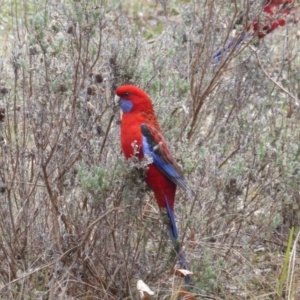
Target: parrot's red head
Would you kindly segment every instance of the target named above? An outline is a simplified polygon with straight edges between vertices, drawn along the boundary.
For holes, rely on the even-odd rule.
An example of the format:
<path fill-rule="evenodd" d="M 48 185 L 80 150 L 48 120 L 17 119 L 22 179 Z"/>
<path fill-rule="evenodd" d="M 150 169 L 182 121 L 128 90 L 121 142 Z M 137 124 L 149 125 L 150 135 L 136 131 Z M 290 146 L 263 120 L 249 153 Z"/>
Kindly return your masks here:
<path fill-rule="evenodd" d="M 125 86 L 121 86 L 116 89 L 116 94 L 119 98 L 119 104 L 123 112 L 123 113 L 144 112 L 148 112 L 149 110 L 153 111 L 153 106 L 151 101 L 148 95 L 141 89 L 135 86 L 127 85 L 123 85 Z"/>

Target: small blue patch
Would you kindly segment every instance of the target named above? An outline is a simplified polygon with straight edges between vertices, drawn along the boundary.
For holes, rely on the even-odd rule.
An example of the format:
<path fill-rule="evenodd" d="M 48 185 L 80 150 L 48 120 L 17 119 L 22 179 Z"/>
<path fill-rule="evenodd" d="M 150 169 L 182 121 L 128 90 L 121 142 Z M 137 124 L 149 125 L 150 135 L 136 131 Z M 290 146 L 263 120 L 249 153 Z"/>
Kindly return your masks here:
<path fill-rule="evenodd" d="M 131 101 L 125 100 L 120 99 L 120 106 L 123 112 L 125 113 L 129 113 L 131 110 L 133 106 L 133 103 Z"/>
<path fill-rule="evenodd" d="M 152 150 L 151 150 L 147 141 L 147 138 L 144 136 L 142 136 L 142 140 L 143 150 L 144 154 L 149 156 L 152 157 Z"/>

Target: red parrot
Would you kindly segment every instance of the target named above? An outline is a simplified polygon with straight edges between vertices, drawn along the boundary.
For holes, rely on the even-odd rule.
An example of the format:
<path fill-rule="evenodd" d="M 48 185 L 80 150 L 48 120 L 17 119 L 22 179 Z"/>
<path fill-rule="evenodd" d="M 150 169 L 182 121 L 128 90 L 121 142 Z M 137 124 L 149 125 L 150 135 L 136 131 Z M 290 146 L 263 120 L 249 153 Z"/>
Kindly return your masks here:
<path fill-rule="evenodd" d="M 181 248 L 178 239 L 178 232 L 175 219 L 174 210 L 175 195 L 177 185 L 181 187 L 183 190 L 188 191 L 187 183 L 179 167 L 173 158 L 163 136 L 153 108 L 152 102 L 148 95 L 141 89 L 135 86 L 125 85 L 117 88 L 116 94 L 119 98 L 119 104 L 122 111 L 121 128 L 121 147 L 126 160 L 136 155 L 140 160 L 146 155 L 150 157 L 152 161 L 148 166 L 145 180 L 148 185 L 154 192 L 160 211 L 166 211 L 168 218 L 167 226 L 169 230 L 169 234 L 175 249 L 179 257 L 179 263 L 181 268 L 188 269 L 184 253 Z M 189 275 L 185 279 L 186 284 L 190 284 L 191 281 Z M 138 149 L 134 150 L 134 143 Z"/>
<path fill-rule="evenodd" d="M 285 26 L 287 17 L 294 8 L 294 0 L 265 0 L 264 7 L 259 19 L 254 20 L 247 28 L 245 33 L 238 37 L 233 39 L 227 43 L 225 47 L 215 52 L 212 58 L 212 63 L 216 65 L 220 62 L 223 57 L 223 53 L 229 53 L 233 48 L 237 48 L 240 46 L 244 39 L 256 36 L 260 39 L 264 38 L 268 34 L 275 30 L 278 26 Z M 241 12 L 241 16 L 235 25 L 242 23 L 244 15 Z"/>
<path fill-rule="evenodd" d="M 294 8 L 294 0 L 266 0 L 265 5 L 263 11 L 263 17 L 262 15 L 263 20 L 257 20 L 247 28 L 247 31 L 253 30 L 255 35 L 256 33 L 260 40 L 261 39 L 274 30 L 279 26 L 284 26 L 286 23 L 286 18 Z"/>

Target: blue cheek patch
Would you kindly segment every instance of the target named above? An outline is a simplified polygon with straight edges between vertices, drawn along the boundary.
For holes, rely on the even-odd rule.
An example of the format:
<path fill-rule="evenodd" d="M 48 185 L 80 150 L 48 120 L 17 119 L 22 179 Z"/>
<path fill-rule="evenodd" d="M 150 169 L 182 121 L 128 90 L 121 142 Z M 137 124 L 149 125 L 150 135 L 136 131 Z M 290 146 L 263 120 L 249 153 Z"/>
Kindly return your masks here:
<path fill-rule="evenodd" d="M 121 98 L 120 102 L 120 106 L 123 112 L 125 113 L 129 113 L 131 110 L 133 106 L 133 103 L 132 102 L 127 100 L 122 100 Z"/>

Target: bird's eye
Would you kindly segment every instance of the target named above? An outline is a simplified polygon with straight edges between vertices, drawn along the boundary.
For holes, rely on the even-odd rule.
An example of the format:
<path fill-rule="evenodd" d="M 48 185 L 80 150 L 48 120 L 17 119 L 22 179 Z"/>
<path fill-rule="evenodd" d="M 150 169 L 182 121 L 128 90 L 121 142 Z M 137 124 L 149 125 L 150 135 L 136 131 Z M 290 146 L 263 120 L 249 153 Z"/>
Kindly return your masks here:
<path fill-rule="evenodd" d="M 125 92 L 124 95 L 126 97 L 128 97 L 130 95 L 129 92 Z"/>

